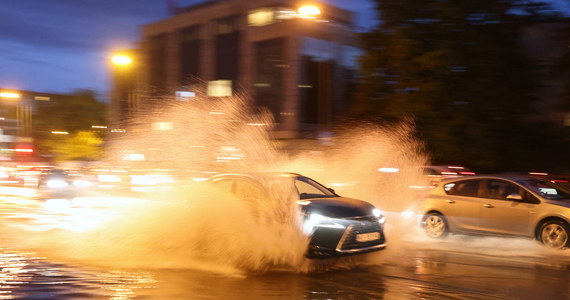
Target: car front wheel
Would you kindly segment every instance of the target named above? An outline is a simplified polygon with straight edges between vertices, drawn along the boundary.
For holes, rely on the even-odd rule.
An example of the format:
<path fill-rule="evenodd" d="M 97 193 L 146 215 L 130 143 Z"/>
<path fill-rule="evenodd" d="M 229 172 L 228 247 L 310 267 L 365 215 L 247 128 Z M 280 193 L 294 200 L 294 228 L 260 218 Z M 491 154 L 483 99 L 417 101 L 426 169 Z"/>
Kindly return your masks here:
<path fill-rule="evenodd" d="M 427 235 L 433 238 L 439 238 L 443 237 L 447 235 L 449 231 L 447 222 L 444 216 L 438 213 L 428 213 L 424 218 L 422 222 L 423 229 L 424 229 Z"/>
<path fill-rule="evenodd" d="M 546 246 L 550 248 L 558 249 L 562 249 L 568 247 L 569 242 L 570 226 L 566 222 L 555 220 L 557 221 L 550 221 L 546 222 L 541 226 L 540 233 L 539 237 L 541 242 Z"/>

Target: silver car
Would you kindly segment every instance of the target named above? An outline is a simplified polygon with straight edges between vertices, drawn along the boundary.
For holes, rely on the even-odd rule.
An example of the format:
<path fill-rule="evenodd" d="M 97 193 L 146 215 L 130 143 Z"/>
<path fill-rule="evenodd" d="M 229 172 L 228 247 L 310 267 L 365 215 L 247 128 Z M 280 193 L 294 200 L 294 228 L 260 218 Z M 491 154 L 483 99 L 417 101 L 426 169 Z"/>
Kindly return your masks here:
<path fill-rule="evenodd" d="M 518 236 L 535 238 L 548 247 L 559 249 L 570 247 L 570 191 L 549 181 L 525 176 L 475 176 L 459 178 L 445 179 L 438 183 L 425 200 L 423 204 L 423 215 L 421 224 L 427 234 L 432 237 L 442 237 L 450 233 Z"/>

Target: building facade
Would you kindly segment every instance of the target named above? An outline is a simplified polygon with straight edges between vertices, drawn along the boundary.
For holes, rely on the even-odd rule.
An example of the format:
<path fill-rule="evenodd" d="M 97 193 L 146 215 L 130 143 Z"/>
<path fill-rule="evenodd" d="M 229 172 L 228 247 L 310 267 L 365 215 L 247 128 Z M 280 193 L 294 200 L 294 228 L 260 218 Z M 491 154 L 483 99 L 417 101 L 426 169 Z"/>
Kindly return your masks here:
<path fill-rule="evenodd" d="M 256 107 L 265 108 L 272 113 L 274 121 L 273 137 L 280 139 L 307 137 L 326 130 L 336 114 L 343 110 L 348 101 L 351 84 L 356 66 L 355 59 L 358 54 L 351 12 L 322 3 L 315 2 L 320 14 L 300 12 L 302 2 L 289 0 L 224 0 L 207 2 L 178 10 L 172 17 L 142 27 L 142 40 L 136 52 L 136 70 L 129 80 L 121 79 L 123 70 L 116 72 L 113 108 L 116 120 L 125 120 L 148 109 L 148 104 L 160 105 L 161 101 L 172 101 L 176 96 L 191 97 L 204 88 L 208 97 L 221 97 L 238 94 L 243 95 Z"/>

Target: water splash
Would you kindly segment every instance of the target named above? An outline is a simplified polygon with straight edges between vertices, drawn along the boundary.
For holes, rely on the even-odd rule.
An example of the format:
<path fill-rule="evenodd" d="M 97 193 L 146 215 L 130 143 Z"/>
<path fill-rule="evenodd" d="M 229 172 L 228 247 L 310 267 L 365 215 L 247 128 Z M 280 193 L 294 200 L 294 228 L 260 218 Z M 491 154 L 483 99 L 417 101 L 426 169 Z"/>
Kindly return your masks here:
<path fill-rule="evenodd" d="M 111 139 L 105 163 L 111 166 L 121 166 L 130 170 L 143 169 L 160 169 L 175 172 L 179 183 L 172 189 L 144 195 L 144 201 L 127 201 L 123 206 L 117 198 L 108 198 L 106 202 L 116 204 L 100 209 L 107 217 L 89 231 L 78 232 L 61 228 L 35 234 L 27 232 L 27 245 L 49 251 L 54 255 L 100 263 L 132 266 L 169 268 L 176 267 L 201 269 L 239 276 L 242 272 L 284 269 L 300 272 L 318 271 L 333 268 L 350 268 L 363 262 L 367 256 L 309 262 L 304 256 L 309 241 L 300 230 L 298 209 L 294 200 L 283 201 L 283 195 L 271 195 L 255 209 L 232 196 L 191 181 L 196 176 L 219 173 L 243 173 L 265 171 L 285 171 L 301 173 L 335 188 L 339 194 L 369 201 L 388 214 L 388 243 L 404 236 L 398 230 L 406 225 L 396 215 L 401 211 L 414 206 L 421 196 L 418 191 L 409 187 L 425 184 L 418 167 L 427 162 L 421 146 L 413 136 L 413 125 L 409 122 L 391 126 L 362 125 L 340 130 L 332 144 L 315 145 L 296 153 L 278 150 L 271 137 L 272 119 L 269 113 L 252 109 L 244 97 L 231 97 L 219 100 L 197 98 L 188 102 L 167 101 L 152 114 L 135 119 L 122 136 Z M 394 174 L 384 174 L 377 171 L 382 167 L 398 168 L 399 172 Z M 144 160 L 124 160 L 130 157 L 144 158 Z"/>

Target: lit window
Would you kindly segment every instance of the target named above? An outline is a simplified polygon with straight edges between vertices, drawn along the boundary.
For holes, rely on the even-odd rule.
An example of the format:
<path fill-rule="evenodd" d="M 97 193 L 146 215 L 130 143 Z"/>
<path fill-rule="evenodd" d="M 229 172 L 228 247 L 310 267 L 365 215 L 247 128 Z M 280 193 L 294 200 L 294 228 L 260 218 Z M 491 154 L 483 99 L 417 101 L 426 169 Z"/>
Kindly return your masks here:
<path fill-rule="evenodd" d="M 255 10 L 249 12 L 248 19 L 248 25 L 251 26 L 265 26 L 274 23 L 275 19 L 275 13 L 273 9 L 269 8 L 263 8 Z"/>
<path fill-rule="evenodd" d="M 208 89 L 207 94 L 208 96 L 217 97 L 232 96 L 232 81 L 230 80 L 214 80 L 216 81 L 212 81 L 208 82 Z"/>
<path fill-rule="evenodd" d="M 155 131 L 166 131 L 171 130 L 174 128 L 173 123 L 169 122 L 156 122 L 152 124 L 152 129 Z"/>

